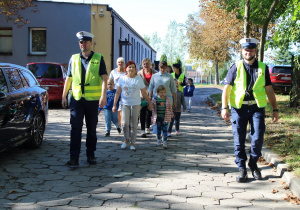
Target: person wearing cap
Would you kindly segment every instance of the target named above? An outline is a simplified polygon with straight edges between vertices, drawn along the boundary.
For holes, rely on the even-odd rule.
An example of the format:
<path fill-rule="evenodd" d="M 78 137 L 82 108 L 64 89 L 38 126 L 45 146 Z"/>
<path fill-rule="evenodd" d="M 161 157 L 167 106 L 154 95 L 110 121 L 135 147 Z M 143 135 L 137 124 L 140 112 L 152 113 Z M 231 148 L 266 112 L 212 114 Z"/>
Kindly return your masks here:
<path fill-rule="evenodd" d="M 248 163 L 248 165 L 255 180 L 261 180 L 262 176 L 260 171 L 257 166 L 257 162 L 261 154 L 265 129 L 265 108 L 267 104 L 267 98 L 273 109 L 273 122 L 277 122 L 279 117 L 276 99 L 270 78 L 268 67 L 263 63 L 258 61 L 255 56 L 257 51 L 258 40 L 253 38 L 245 38 L 240 41 L 242 49 L 243 60 L 238 61 L 231 66 L 226 77 L 222 97 L 222 110 L 221 115 L 225 120 L 229 120 L 228 103 L 231 105 L 231 112 L 232 132 L 234 137 L 235 161 L 239 169 L 239 175 L 237 178 L 237 182 L 246 182 L 248 178 L 246 166 L 247 155 L 245 149 L 245 145 L 248 121 L 250 125 L 250 134 L 251 142 L 250 157 Z"/>
<path fill-rule="evenodd" d="M 76 34 L 79 41 L 79 45 L 81 52 L 72 56 L 69 62 L 68 72 L 64 87 L 62 99 L 62 104 L 63 108 L 67 108 L 67 101 L 66 97 L 71 87 L 72 89 L 72 94 L 70 108 L 71 113 L 70 122 L 71 126 L 70 145 L 70 160 L 65 164 L 71 167 L 79 167 L 79 161 L 78 163 L 81 147 L 81 141 L 83 122 L 84 117 L 87 129 L 86 142 L 86 150 L 87 162 L 90 164 L 96 164 L 96 160 L 95 153 L 97 140 L 96 129 L 98 121 L 98 107 L 104 107 L 107 102 L 106 96 L 107 84 L 107 71 L 103 56 L 100 54 L 92 51 L 93 42 L 92 39 L 95 36 L 89 32 L 81 31 Z"/>

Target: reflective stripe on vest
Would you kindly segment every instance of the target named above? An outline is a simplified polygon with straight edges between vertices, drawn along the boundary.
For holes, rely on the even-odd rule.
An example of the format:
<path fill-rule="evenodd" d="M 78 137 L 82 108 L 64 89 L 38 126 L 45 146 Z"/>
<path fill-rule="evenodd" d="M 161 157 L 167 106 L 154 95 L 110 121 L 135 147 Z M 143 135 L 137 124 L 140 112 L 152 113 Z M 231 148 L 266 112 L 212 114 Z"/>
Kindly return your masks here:
<path fill-rule="evenodd" d="M 247 77 L 245 69 L 244 70 L 243 60 L 236 62 L 237 70 L 237 74 L 231 92 L 229 101 L 231 106 L 237 108 L 241 108 L 245 96 L 247 84 Z M 253 95 L 257 104 L 258 107 L 265 107 L 267 104 L 267 98 L 265 88 L 265 64 L 261 62 L 258 61 L 258 66 L 257 79 L 253 87 Z"/>
<path fill-rule="evenodd" d="M 186 76 L 182 73 L 181 73 L 178 79 L 178 81 L 183 82 L 184 80 L 184 76 Z M 183 92 L 183 85 L 182 87 L 179 83 L 178 85 L 178 89 L 182 92 Z M 175 72 L 174 72 L 172 73 L 171 73 L 173 77 L 173 78 L 177 78 L 175 76 Z"/>
<path fill-rule="evenodd" d="M 87 100 L 99 100 L 101 96 L 102 86 L 102 80 L 99 74 L 100 63 L 102 55 L 97 53 L 94 53 L 92 57 L 86 70 L 84 92 L 84 98 Z M 72 93 L 75 100 L 79 100 L 82 96 L 81 83 L 81 61 L 80 54 L 74 54 L 72 57 Z"/>

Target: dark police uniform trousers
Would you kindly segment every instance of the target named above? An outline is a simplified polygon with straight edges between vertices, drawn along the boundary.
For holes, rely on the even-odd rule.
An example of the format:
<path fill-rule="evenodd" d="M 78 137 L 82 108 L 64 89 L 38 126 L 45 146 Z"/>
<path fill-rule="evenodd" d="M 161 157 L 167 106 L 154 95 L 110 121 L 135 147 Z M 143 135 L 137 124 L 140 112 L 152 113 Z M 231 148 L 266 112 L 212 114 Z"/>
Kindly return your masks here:
<path fill-rule="evenodd" d="M 71 158 L 78 158 L 80 153 L 81 145 L 82 132 L 83 120 L 85 117 L 86 129 L 87 127 L 86 146 L 86 156 L 94 156 L 94 152 L 96 149 L 97 137 L 96 133 L 96 129 L 98 121 L 98 110 L 99 102 L 98 100 L 92 101 L 88 101 L 83 98 L 77 101 L 72 96 L 70 107 L 71 116 L 70 120 L 71 128 L 71 133 L 70 154 Z"/>
<path fill-rule="evenodd" d="M 256 163 L 261 155 L 261 151 L 263 143 L 265 128 L 265 108 L 259 108 L 256 104 L 250 105 L 243 104 L 241 108 L 239 109 L 232 107 L 231 113 L 232 115 L 231 121 L 232 123 L 232 131 L 234 139 L 234 146 L 236 159 L 235 162 L 239 168 L 246 168 L 245 163 L 247 159 L 247 155 L 245 149 L 245 144 L 247 132 L 247 125 L 249 121 L 250 129 L 251 146 L 250 155 L 250 161 Z"/>

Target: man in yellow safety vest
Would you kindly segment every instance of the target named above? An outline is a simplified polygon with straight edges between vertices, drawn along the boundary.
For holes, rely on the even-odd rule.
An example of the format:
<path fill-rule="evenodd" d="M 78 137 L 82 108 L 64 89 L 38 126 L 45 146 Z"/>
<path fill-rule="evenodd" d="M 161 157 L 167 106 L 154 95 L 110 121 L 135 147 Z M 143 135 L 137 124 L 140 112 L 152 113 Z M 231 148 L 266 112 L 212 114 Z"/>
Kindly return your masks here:
<path fill-rule="evenodd" d="M 221 115 L 225 120 L 229 120 L 228 103 L 231 105 L 232 125 L 232 131 L 234 138 L 234 145 L 236 158 L 235 163 L 238 165 L 240 174 L 237 178 L 237 182 L 246 182 L 248 178 L 247 174 L 246 165 L 247 155 L 245 149 L 245 143 L 247 131 L 247 124 L 250 123 L 250 133 L 251 143 L 250 156 L 248 164 L 253 176 L 257 180 L 261 180 L 262 176 L 260 171 L 257 166 L 257 162 L 260 156 L 263 143 L 263 138 L 265 130 L 265 107 L 267 104 L 267 97 L 273 109 L 273 121 L 277 122 L 279 114 L 276 100 L 269 73 L 268 68 L 264 63 L 258 61 L 255 57 L 257 50 L 258 40 L 253 38 L 245 38 L 239 41 L 241 43 L 243 60 L 238 61 L 231 66 L 226 77 L 222 97 L 222 110 Z"/>
<path fill-rule="evenodd" d="M 85 119 L 87 129 L 86 142 L 86 150 L 87 162 L 90 164 L 96 164 L 96 160 L 95 153 L 97 140 L 96 129 L 98 121 L 98 106 L 102 107 L 106 105 L 107 75 L 106 67 L 103 56 L 98 53 L 94 53 L 92 50 L 93 43 L 92 39 L 94 35 L 85 31 L 81 31 L 76 34 L 79 41 L 79 45 L 81 53 L 72 55 L 69 63 L 68 74 L 65 82 L 62 100 L 62 105 L 65 109 L 67 106 L 67 95 L 71 87 L 72 89 L 72 94 L 70 106 L 71 114 L 70 122 L 71 126 L 70 147 L 70 160 L 65 164 L 72 168 L 79 166 L 79 156 L 81 148 L 81 140 L 83 121 Z"/>

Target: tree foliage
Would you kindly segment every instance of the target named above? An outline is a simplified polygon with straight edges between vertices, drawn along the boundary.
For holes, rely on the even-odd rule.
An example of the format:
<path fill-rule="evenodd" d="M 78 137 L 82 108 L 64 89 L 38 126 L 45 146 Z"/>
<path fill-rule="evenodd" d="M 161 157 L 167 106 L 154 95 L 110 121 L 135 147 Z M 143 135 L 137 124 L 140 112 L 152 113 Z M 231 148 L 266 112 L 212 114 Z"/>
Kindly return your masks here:
<path fill-rule="evenodd" d="M 228 12 L 224 9 L 221 8 L 219 4 L 215 1 L 205 0 L 199 0 L 201 8 L 199 15 L 195 17 L 195 16 L 190 15 L 187 23 L 188 27 L 187 32 L 187 36 L 189 40 L 189 51 L 192 58 L 198 60 L 210 60 L 214 62 L 215 66 L 215 81 L 217 85 L 219 83 L 218 72 L 218 66 L 220 62 L 226 61 L 230 60 L 230 49 L 233 48 L 238 49 L 238 42 L 243 36 L 243 24 L 241 20 L 237 19 L 235 12 Z"/>
<path fill-rule="evenodd" d="M 166 54 L 162 54 L 160 60 L 161 61 L 166 61 L 167 63 L 167 55 Z"/>
<path fill-rule="evenodd" d="M 164 40 L 163 39 L 162 52 L 167 55 L 168 59 L 168 64 L 171 65 L 175 62 L 176 58 L 179 57 L 183 60 L 185 54 L 184 43 L 184 33 L 180 25 L 175 21 L 171 21 L 168 27 L 168 30 Z"/>
<path fill-rule="evenodd" d="M 33 12 L 36 12 L 37 10 L 36 6 L 33 2 L 33 0 L 0 0 L 0 15 L 2 14 L 6 17 L 7 21 L 11 21 L 17 25 L 19 27 L 20 27 L 28 23 L 30 21 L 29 20 L 24 18 L 21 14 L 20 11 L 25 9 L 29 7 L 34 7 Z"/>
<path fill-rule="evenodd" d="M 265 40 L 269 39 L 273 36 L 274 30 L 274 25 L 276 21 L 288 8 L 289 3 L 294 0 L 263 0 L 265 1 L 257 0 L 250 0 L 250 16 L 249 21 L 254 27 L 258 33 L 261 29 L 260 41 L 260 45 L 259 60 L 263 61 L 265 46 Z M 237 13 L 237 18 L 242 20 L 245 14 L 245 4 L 247 0 L 216 0 L 219 4 L 229 12 L 233 11 Z M 258 38 L 257 36 L 250 35 L 251 37 Z"/>

